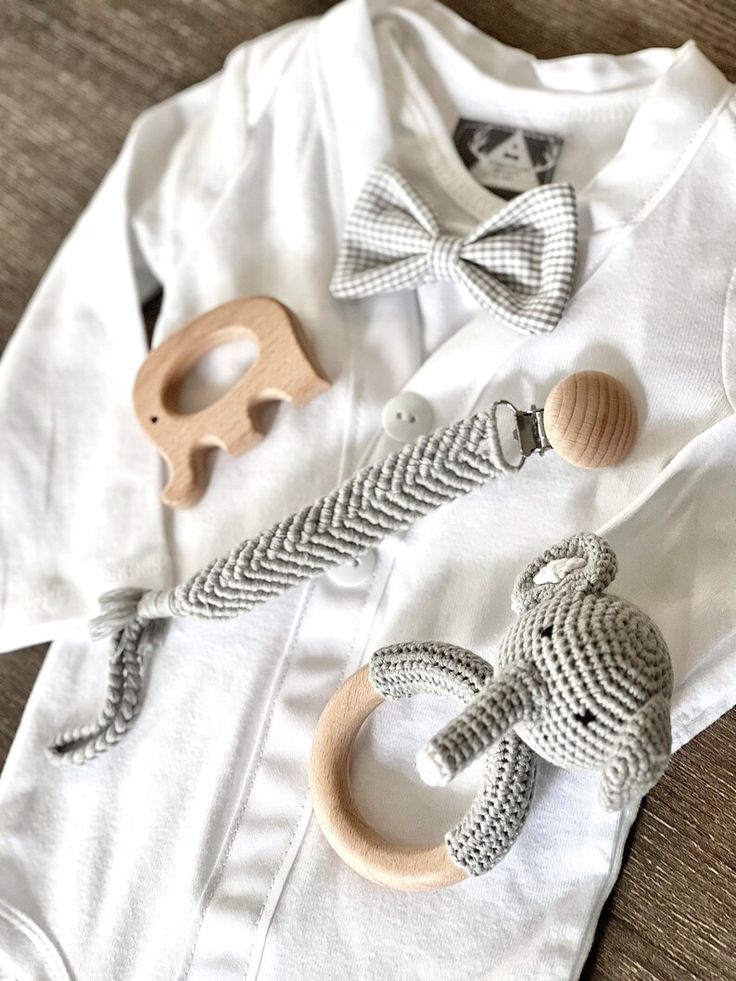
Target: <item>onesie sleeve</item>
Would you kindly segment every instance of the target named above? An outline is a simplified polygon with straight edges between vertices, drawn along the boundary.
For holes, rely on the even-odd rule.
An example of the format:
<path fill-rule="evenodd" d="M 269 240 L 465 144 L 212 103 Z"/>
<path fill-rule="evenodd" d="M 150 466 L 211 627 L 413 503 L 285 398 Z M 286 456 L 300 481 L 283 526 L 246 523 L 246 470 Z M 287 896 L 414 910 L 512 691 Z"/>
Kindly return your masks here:
<path fill-rule="evenodd" d="M 736 485 L 733 462 L 736 458 L 736 416 L 730 415 L 691 441 L 670 463 L 639 499 L 600 531 L 609 540 L 617 554 L 620 567 L 613 590 L 642 607 L 659 626 L 668 645 L 674 668 L 674 691 L 672 707 L 673 748 L 678 748 L 736 704 Z"/>
<path fill-rule="evenodd" d="M 165 192 L 167 161 L 195 103 L 204 101 L 199 92 L 145 114 L 134 126 L 121 153 L 47 271 L 0 360 L 0 651 L 48 639 L 90 612 L 95 594 L 128 575 L 153 585 L 164 583 L 167 573 L 161 512 L 155 491 L 159 478 L 156 459 L 143 450 L 131 400 L 134 377 L 148 349 L 140 304 L 158 288 L 158 278 L 136 236 L 134 221 L 147 196 Z"/>
<path fill-rule="evenodd" d="M 100 592 L 128 584 L 162 588 L 172 583 L 161 501 L 162 464 L 135 419 L 132 398 L 135 375 L 148 349 L 141 309 L 142 302 L 166 284 L 183 251 L 202 227 L 248 151 L 255 104 L 266 105 L 265 87 L 276 83 L 279 58 L 283 63 L 303 27 L 293 24 L 240 46 L 228 58 L 222 72 L 145 112 L 135 123 L 117 159 L 50 266 L 0 360 L 0 652 L 54 638 L 93 614 Z"/>
<path fill-rule="evenodd" d="M 725 303 L 722 355 L 722 370 L 724 387 L 732 409 L 736 412 L 736 267 L 734 267 L 728 285 Z"/>

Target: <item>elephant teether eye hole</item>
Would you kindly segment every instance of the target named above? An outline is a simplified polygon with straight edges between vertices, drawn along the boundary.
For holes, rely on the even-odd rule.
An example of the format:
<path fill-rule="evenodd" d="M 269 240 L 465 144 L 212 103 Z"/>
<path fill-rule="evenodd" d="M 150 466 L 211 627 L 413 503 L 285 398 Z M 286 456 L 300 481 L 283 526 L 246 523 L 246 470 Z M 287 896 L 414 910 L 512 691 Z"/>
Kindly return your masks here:
<path fill-rule="evenodd" d="M 595 720 L 595 716 L 593 712 L 588 708 L 584 713 L 579 713 L 574 716 L 583 726 L 588 726 L 591 722 Z"/>
<path fill-rule="evenodd" d="M 553 633 L 553 625 L 547 625 L 541 628 L 540 633 L 542 637 L 547 638 L 551 638 Z"/>

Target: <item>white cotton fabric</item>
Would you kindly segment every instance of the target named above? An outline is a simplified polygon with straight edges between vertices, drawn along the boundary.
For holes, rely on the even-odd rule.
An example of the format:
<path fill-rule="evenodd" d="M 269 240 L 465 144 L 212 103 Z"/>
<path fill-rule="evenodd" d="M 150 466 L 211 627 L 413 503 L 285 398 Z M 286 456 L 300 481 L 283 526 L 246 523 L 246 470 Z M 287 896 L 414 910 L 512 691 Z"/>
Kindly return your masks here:
<path fill-rule="evenodd" d="M 695 46 L 541 61 L 491 39 L 430 0 L 346 0 L 318 19 L 298 22 L 237 48 L 218 75 L 142 115 L 119 158 L 48 271 L 0 364 L 0 650 L 54 637 L 0 781 L 0 978 L 102 979 L 441 978 L 540 981 L 575 978 L 583 964 L 636 808 L 609 815 L 596 803 L 597 775 L 542 766 L 527 825 L 511 852 L 492 873 L 443 892 L 421 895 L 396 894 L 362 880 L 331 852 L 312 816 L 307 793 L 307 760 L 316 719 L 336 686 L 380 645 L 408 639 L 447 640 L 491 658 L 509 619 L 512 581 L 526 563 L 563 536 L 584 530 L 604 531 L 619 556 L 616 590 L 656 619 L 670 647 L 676 676 L 672 727 L 678 747 L 736 702 L 736 613 L 734 609 L 736 334 L 734 267 L 736 108 L 732 87 Z M 85 624 L 100 591 L 120 585 L 167 587 L 398 446 L 380 427 L 381 407 L 404 389 L 424 397 L 441 426 L 498 397 L 538 405 L 558 379 L 576 368 L 608 370 L 631 388 L 642 431 L 626 464 L 602 473 L 575 470 L 550 453 L 380 545 L 371 578 L 349 589 L 324 576 L 231 622 L 174 621 L 149 666 L 144 707 L 130 735 L 108 755 L 83 768 L 52 769 L 42 749 L 57 730 L 95 715 L 104 693 L 107 648 L 88 641 Z M 505 205 L 468 174 L 449 137 L 459 117 L 555 133 L 565 139 L 554 180 L 571 181 L 578 194 L 582 243 L 572 298 L 557 328 L 542 336 L 518 336 L 449 282 L 349 302 L 333 299 L 328 288 L 345 222 L 369 174 L 383 161 L 397 167 L 452 233 L 463 234 Z M 195 509 L 171 513 L 159 503 L 163 466 L 135 422 L 132 383 L 146 349 L 139 304 L 159 283 L 165 294 L 153 341 L 156 345 L 204 310 L 239 295 L 273 294 L 295 310 L 333 388 L 304 408 L 280 407 L 262 444 L 238 460 L 216 454 L 207 493 Z M 362 733 L 352 773 L 360 806 L 382 831 L 401 841 L 435 842 L 468 803 L 474 774 L 446 791 L 424 788 L 413 767 L 414 752 L 451 712 L 450 706 L 420 699 L 383 707 Z M 214 358 L 199 386 L 218 384 L 232 367 Z"/>

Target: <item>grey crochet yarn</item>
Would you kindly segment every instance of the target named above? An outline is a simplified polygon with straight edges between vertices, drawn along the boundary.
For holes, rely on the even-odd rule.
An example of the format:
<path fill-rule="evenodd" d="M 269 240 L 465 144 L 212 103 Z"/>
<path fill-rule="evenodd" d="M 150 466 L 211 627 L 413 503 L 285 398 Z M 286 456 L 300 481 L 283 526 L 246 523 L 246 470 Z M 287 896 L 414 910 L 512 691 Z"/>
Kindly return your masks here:
<path fill-rule="evenodd" d="M 536 771 L 535 755 L 513 732 L 509 732 L 485 753 L 482 785 L 468 812 L 457 826 L 446 834 L 445 843 L 453 861 L 475 877 L 487 872 L 503 858 L 517 839 L 527 815 L 532 795 Z M 410 642 L 382 648 L 374 653 L 370 662 L 370 676 L 373 686 L 387 699 L 399 699 L 422 693 L 443 696 L 461 706 L 466 705 L 492 681 L 493 669 L 488 662 L 469 651 L 451 644 Z"/>
<path fill-rule="evenodd" d="M 509 463 L 502 452 L 494 404 L 491 408 L 424 437 L 362 471 L 332 492 L 252 539 L 248 539 L 174 589 L 163 592 L 129 588 L 114 591 L 101 598 L 101 612 L 92 625 L 92 638 L 112 637 L 108 687 L 105 707 L 95 723 L 61 732 L 48 750 L 53 762 L 81 764 L 101 754 L 119 741 L 132 725 L 140 706 L 144 662 L 155 638 L 151 625 L 168 617 L 232 618 L 331 568 L 356 558 L 390 534 L 410 527 L 418 518 L 490 481 L 499 474 L 518 470 L 524 461 Z"/>
<path fill-rule="evenodd" d="M 605 808 L 614 810 L 647 792 L 665 771 L 671 751 L 670 712 L 672 669 L 667 646 L 655 624 L 633 604 L 604 591 L 616 574 L 616 559 L 608 543 L 594 534 L 582 534 L 566 539 L 533 562 L 517 580 L 512 604 L 521 617 L 505 633 L 498 652 L 496 677 L 418 754 L 417 765 L 426 782 L 443 786 L 511 729 L 542 758 L 563 768 L 582 767 L 602 770 L 599 798 Z"/>

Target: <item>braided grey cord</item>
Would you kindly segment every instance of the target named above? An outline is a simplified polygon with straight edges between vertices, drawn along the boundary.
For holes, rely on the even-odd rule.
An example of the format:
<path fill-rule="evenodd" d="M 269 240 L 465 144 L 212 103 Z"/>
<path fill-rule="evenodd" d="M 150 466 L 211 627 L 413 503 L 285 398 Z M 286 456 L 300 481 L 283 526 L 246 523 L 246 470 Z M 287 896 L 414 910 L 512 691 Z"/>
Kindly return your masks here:
<path fill-rule="evenodd" d="M 523 743 L 515 733 L 511 732 L 502 737 L 484 756 L 482 785 L 469 810 L 458 825 L 446 834 L 445 842 L 452 860 L 472 875 L 480 875 L 488 871 L 502 859 L 518 838 L 527 815 L 533 791 L 536 772 L 535 753 Z M 373 686 L 388 699 L 410 697 L 418 693 L 433 694 L 448 698 L 460 706 L 468 705 L 491 681 L 494 672 L 490 664 L 472 652 L 450 644 L 429 642 L 409 642 L 382 648 L 373 654 L 370 664 L 370 676 Z"/>
<path fill-rule="evenodd" d="M 482 485 L 501 473 L 518 470 L 524 461 L 509 463 L 503 455 L 496 419 L 496 404 L 488 410 L 436 431 L 363 470 L 328 495 L 306 507 L 252 539 L 248 539 L 171 591 L 159 592 L 128 588 L 111 592 L 101 598 L 101 614 L 92 624 L 92 637 L 113 636 L 106 706 L 95 723 L 61 732 L 48 751 L 53 761 L 78 764 L 88 761 L 118 742 L 133 723 L 140 704 L 144 662 L 153 640 L 145 625 L 165 617 L 231 618 L 334 566 L 353 560 L 392 533 L 406 529 L 420 517 Z"/>
<path fill-rule="evenodd" d="M 246 541 L 175 589 L 169 601 L 174 615 L 227 618 L 248 610 L 306 579 L 320 574 L 328 568 L 354 559 L 390 534 L 406 529 L 419 517 L 489 481 L 499 473 L 519 468 L 505 461 L 500 445 L 493 406 L 490 410 L 433 433 L 365 469 L 325 497 L 299 511 L 256 538 Z"/>

